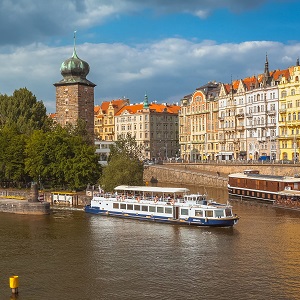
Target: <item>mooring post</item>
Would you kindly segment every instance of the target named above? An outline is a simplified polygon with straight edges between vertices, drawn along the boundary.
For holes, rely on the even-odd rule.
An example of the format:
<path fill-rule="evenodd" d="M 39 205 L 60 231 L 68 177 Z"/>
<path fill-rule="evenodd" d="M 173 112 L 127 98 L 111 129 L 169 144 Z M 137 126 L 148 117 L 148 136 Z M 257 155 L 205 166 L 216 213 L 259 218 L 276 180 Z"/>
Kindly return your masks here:
<path fill-rule="evenodd" d="M 16 295 L 14 294 L 18 294 L 19 280 L 19 276 L 10 276 L 9 281 L 10 286 L 12 293 L 12 294 Z"/>
<path fill-rule="evenodd" d="M 31 202 L 39 202 L 38 197 L 38 187 L 37 183 L 33 182 L 31 184 L 30 196 L 28 201 Z"/>

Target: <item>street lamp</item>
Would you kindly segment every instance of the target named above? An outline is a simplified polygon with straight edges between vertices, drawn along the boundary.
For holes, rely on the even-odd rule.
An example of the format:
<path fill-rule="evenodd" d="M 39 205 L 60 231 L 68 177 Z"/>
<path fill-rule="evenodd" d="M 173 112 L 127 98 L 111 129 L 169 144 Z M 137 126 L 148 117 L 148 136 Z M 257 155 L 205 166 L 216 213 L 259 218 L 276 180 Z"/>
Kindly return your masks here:
<path fill-rule="evenodd" d="M 294 163 L 296 163 L 297 159 L 297 144 L 296 133 L 296 129 L 294 129 L 294 139 L 293 143 L 294 149 Z"/>

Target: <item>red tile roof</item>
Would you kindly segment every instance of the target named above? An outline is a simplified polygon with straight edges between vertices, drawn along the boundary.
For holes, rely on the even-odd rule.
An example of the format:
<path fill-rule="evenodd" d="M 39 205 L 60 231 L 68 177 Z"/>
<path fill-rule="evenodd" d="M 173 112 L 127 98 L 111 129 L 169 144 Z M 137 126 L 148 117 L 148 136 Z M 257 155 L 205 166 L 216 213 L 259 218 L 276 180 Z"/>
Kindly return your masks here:
<path fill-rule="evenodd" d="M 164 112 L 165 110 L 165 108 L 167 112 L 171 114 L 178 114 L 179 111 L 181 107 L 177 105 L 169 105 L 154 103 L 150 103 L 149 106 L 150 111 L 154 111 L 160 113 Z M 131 114 L 135 114 L 143 110 L 144 105 L 142 104 L 137 104 L 133 105 L 129 105 L 125 106 L 116 113 L 116 117 L 117 116 L 121 115 L 124 111 L 126 111 Z"/>

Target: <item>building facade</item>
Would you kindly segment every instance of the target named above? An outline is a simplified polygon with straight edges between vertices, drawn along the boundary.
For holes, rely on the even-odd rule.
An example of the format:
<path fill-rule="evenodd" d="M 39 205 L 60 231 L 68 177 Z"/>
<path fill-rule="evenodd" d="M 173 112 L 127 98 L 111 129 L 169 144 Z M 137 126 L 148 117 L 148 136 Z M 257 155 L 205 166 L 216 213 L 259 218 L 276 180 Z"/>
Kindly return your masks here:
<path fill-rule="evenodd" d="M 300 73 L 299 58 L 296 64 L 296 66 L 290 67 L 286 73 L 282 75 L 280 82 L 278 86 L 279 92 L 279 109 L 278 138 L 280 146 L 280 159 L 284 160 L 288 160 L 299 161 L 299 146 L 300 141 L 299 137 L 300 131 Z"/>
<path fill-rule="evenodd" d="M 266 57 L 264 72 L 259 75 L 233 81 L 229 84 L 221 83 L 214 87 L 210 83 L 198 89 L 192 94 L 185 96 L 181 101 L 181 110 L 179 116 L 179 138 L 181 157 L 186 161 L 221 160 L 291 160 L 298 161 L 299 155 L 300 139 L 298 138 L 300 131 L 300 68 L 298 59 L 296 65 L 287 69 L 270 71 L 268 57 Z"/>
<path fill-rule="evenodd" d="M 181 156 L 184 160 L 193 161 L 215 159 L 218 148 L 218 96 L 221 84 L 210 82 L 209 83 L 197 89 L 193 94 L 185 96 L 181 101 L 181 109 L 179 113 L 179 139 Z"/>
<path fill-rule="evenodd" d="M 159 160 L 164 160 L 173 157 L 179 156 L 178 129 L 178 111 L 180 110 L 180 106 L 176 105 L 172 105 L 152 103 L 149 104 L 147 95 L 145 95 L 144 102 L 141 104 L 136 104 L 124 106 L 115 116 L 115 134 L 114 139 L 117 140 L 119 136 L 125 137 L 129 133 L 134 136 L 138 144 L 143 147 L 143 157 L 140 159 Z"/>
<path fill-rule="evenodd" d="M 129 99 L 118 99 L 114 100 L 102 102 L 102 104 L 98 106 L 95 106 L 94 113 L 95 113 L 94 117 L 94 121 L 95 137 L 100 140 L 105 141 L 113 141 L 115 136 L 115 116 L 118 111 L 123 107 L 129 104 Z"/>

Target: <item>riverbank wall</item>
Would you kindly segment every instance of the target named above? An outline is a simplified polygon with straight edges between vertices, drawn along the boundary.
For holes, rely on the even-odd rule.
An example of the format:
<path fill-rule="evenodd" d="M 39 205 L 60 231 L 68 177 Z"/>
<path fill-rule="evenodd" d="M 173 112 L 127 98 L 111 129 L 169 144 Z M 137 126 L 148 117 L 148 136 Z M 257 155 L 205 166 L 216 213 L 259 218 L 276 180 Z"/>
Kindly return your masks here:
<path fill-rule="evenodd" d="M 242 172 L 247 169 L 253 169 L 257 170 L 262 174 L 281 176 L 293 176 L 300 173 L 300 166 L 297 164 L 250 164 L 240 164 L 236 163 L 226 164 L 213 164 L 209 163 L 199 164 L 175 164 L 168 163 L 163 165 L 154 165 L 146 166 L 144 170 L 144 181 L 151 185 L 151 179 L 155 178 L 159 182 L 175 184 L 188 184 L 212 187 L 226 188 L 228 183 L 228 174 Z"/>
<path fill-rule="evenodd" d="M 50 213 L 50 204 L 48 203 L 34 202 L 29 202 L 25 200 L 0 199 L 0 212 L 19 214 L 34 215 L 45 215 Z"/>

